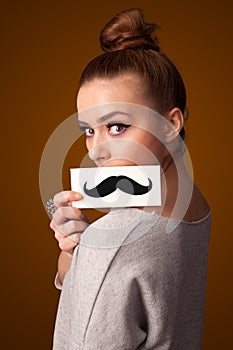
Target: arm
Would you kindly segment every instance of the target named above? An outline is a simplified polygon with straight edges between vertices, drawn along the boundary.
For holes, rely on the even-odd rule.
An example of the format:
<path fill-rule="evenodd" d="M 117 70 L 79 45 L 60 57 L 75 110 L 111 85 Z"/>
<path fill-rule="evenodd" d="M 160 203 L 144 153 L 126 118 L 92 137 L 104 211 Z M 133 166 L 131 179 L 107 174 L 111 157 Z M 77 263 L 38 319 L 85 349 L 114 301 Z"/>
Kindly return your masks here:
<path fill-rule="evenodd" d="M 83 212 L 79 209 L 72 206 L 72 201 L 76 201 L 82 198 L 81 194 L 76 192 L 70 191 L 64 191 L 59 193 L 54 196 L 54 203 L 57 208 L 52 218 L 50 225 L 51 228 L 54 232 L 60 248 L 61 252 L 58 259 L 58 271 L 56 279 L 58 284 L 61 288 L 65 276 L 70 267 L 71 262 L 74 248 L 78 245 L 82 232 L 85 230 L 89 223 L 87 218 Z"/>
<path fill-rule="evenodd" d="M 70 267 L 72 259 L 73 254 L 65 251 L 61 251 L 58 260 L 58 265 L 57 278 L 61 285 L 63 284 L 64 278 L 66 274 Z"/>

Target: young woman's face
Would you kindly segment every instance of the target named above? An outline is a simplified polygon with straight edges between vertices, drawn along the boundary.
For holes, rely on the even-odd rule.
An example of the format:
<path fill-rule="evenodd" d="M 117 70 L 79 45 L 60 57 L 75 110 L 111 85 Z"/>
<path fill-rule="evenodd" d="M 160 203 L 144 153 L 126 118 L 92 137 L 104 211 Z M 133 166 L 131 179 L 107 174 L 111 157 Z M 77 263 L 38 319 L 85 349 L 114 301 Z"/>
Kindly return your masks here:
<path fill-rule="evenodd" d="M 124 113 L 124 104 L 135 104 L 136 110 L 138 105 L 148 107 L 153 109 L 153 104 L 146 94 L 143 84 L 140 78 L 132 74 L 106 79 L 96 79 L 83 85 L 79 91 L 77 99 L 77 105 L 79 116 L 79 122 L 80 126 L 86 133 L 86 145 L 89 152 L 89 157 L 94 161 L 97 166 L 112 166 L 141 165 L 158 164 L 162 162 L 164 151 L 164 147 L 160 141 L 151 133 L 146 130 L 151 129 L 147 127 L 140 128 L 140 121 L 134 124 L 134 112 L 129 117 L 128 113 Z M 114 103 L 120 103 L 121 107 L 120 112 L 113 108 L 112 112 L 100 118 L 99 111 L 100 106 L 107 104 L 115 106 Z M 84 111 L 90 107 L 92 112 L 88 116 L 88 112 Z M 145 116 L 141 114 L 140 118 L 145 123 Z M 96 109 L 92 106 L 97 106 L 96 113 L 92 113 Z"/>

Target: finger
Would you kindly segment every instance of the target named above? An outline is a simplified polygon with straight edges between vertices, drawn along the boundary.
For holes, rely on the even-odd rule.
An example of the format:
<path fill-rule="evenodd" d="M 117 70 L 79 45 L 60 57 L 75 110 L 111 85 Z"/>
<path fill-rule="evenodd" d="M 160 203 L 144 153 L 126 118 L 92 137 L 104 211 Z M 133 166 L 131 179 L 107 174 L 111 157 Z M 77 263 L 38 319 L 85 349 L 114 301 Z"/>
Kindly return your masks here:
<path fill-rule="evenodd" d="M 80 235 L 79 237 L 77 236 L 75 240 L 73 238 L 72 241 L 69 237 L 65 237 L 58 232 L 55 233 L 55 238 L 57 239 L 60 249 L 65 251 L 69 251 L 75 247 L 79 242 L 80 238 Z"/>
<path fill-rule="evenodd" d="M 63 247 L 63 249 L 66 244 L 66 248 L 70 247 L 72 248 L 78 244 L 79 243 L 81 234 L 79 233 L 75 233 L 71 235 L 67 236 L 65 236 L 57 230 L 56 230 L 54 235 L 56 239 L 59 243 L 60 248 L 61 247 L 60 243 L 61 243 Z"/>
<path fill-rule="evenodd" d="M 82 233 L 74 233 L 72 234 L 64 237 L 71 240 L 74 242 L 76 242 L 76 244 L 79 243 L 80 239 Z"/>
<path fill-rule="evenodd" d="M 54 237 L 58 240 L 56 241 L 61 241 L 59 240 L 64 239 L 65 236 L 62 234 L 57 230 L 53 231 L 55 232 Z"/>
<path fill-rule="evenodd" d="M 73 241 L 78 242 L 79 242 L 81 234 L 82 233 L 73 233 L 69 235 L 65 235 L 63 234 L 58 230 L 56 230 L 54 235 L 55 237 L 58 241 L 69 238 L 70 239 Z"/>
<path fill-rule="evenodd" d="M 75 242 L 71 240 L 68 238 L 64 238 L 64 239 L 59 241 L 58 243 L 61 250 L 69 252 L 71 250 L 77 246 L 78 242 Z"/>
<path fill-rule="evenodd" d="M 75 233 L 81 233 L 86 229 L 88 225 L 86 222 L 82 221 L 71 220 L 67 222 L 59 227 L 59 232 L 66 236 L 69 236 Z"/>
<path fill-rule="evenodd" d="M 63 206 L 68 204 L 68 202 L 77 201 L 81 199 L 82 197 L 81 193 L 73 191 L 63 191 L 56 194 L 55 195 L 53 199 L 55 206 L 58 207 Z"/>
<path fill-rule="evenodd" d="M 59 207 L 57 209 L 53 215 L 52 221 L 55 226 L 57 226 L 62 224 L 68 220 L 80 220 L 80 221 L 85 219 L 85 216 L 81 210 L 77 208 L 73 207 Z"/>

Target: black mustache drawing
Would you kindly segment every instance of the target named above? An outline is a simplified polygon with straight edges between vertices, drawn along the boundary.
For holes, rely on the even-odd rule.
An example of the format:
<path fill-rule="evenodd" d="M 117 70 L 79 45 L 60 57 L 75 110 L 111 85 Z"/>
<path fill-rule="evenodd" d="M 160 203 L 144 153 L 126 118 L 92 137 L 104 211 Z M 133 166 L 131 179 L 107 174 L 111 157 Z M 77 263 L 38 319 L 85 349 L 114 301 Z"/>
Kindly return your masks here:
<path fill-rule="evenodd" d="M 150 191 L 152 187 L 152 182 L 148 177 L 149 184 L 148 186 L 144 186 L 131 179 L 126 176 L 110 176 L 110 177 L 104 180 L 99 184 L 95 187 L 91 189 L 87 189 L 86 185 L 87 181 L 84 185 L 84 192 L 89 196 L 97 198 L 102 197 L 104 197 L 110 194 L 116 190 L 117 188 L 126 193 L 134 195 L 142 195 Z"/>

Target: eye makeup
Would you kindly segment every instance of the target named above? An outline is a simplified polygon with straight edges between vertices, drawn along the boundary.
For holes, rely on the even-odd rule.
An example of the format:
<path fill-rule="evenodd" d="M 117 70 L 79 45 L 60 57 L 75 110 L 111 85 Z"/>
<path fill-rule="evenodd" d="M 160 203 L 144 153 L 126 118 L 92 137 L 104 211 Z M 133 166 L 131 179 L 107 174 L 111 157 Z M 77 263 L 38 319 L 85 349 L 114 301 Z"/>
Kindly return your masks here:
<path fill-rule="evenodd" d="M 117 136 L 122 134 L 131 126 L 130 124 L 126 124 L 121 122 L 118 122 L 114 121 L 116 122 L 111 122 L 107 124 L 106 125 L 107 129 L 108 127 L 109 134 L 113 136 Z"/>
<path fill-rule="evenodd" d="M 105 125 L 108 130 L 109 134 L 113 136 L 117 136 L 122 134 L 132 125 L 123 123 L 121 122 L 113 121 L 106 124 Z M 90 126 L 82 125 L 84 126 L 80 126 L 80 130 L 84 131 L 86 133 L 86 137 L 92 137 L 94 134 L 95 133 L 94 128 L 91 128 Z"/>

